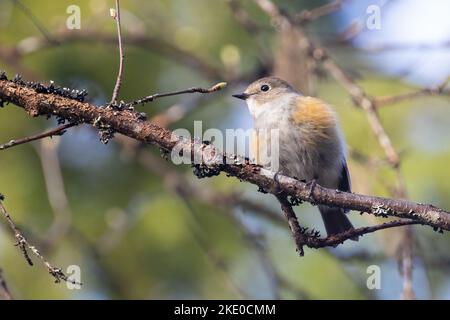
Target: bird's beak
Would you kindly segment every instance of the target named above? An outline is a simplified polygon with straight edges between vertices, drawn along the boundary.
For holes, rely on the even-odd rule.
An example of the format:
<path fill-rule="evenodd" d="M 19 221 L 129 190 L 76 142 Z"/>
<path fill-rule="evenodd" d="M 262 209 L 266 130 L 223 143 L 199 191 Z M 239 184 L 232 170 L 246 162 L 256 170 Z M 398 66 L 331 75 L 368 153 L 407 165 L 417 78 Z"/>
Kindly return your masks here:
<path fill-rule="evenodd" d="M 231 95 L 234 97 L 242 100 L 246 100 L 250 95 L 246 93 L 239 93 L 241 94 L 237 94 Z"/>

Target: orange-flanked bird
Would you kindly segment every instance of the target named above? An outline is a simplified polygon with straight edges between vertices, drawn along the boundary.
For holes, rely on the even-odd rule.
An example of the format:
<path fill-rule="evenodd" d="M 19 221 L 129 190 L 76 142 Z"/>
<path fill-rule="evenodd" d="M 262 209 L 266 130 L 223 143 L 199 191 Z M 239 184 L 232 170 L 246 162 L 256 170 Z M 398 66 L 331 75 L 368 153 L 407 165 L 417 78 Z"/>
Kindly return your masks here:
<path fill-rule="evenodd" d="M 250 84 L 244 93 L 232 95 L 235 97 L 246 101 L 250 112 L 254 120 L 254 127 L 257 137 L 252 144 L 256 150 L 255 155 L 257 164 L 261 155 L 272 149 L 274 138 L 267 131 L 276 130 L 278 142 L 278 159 L 269 163 L 259 163 L 272 170 L 291 177 L 309 182 L 316 182 L 323 187 L 350 192 L 351 188 L 345 153 L 345 144 L 334 112 L 328 105 L 317 98 L 305 96 L 301 94 L 285 81 L 275 77 L 265 77 Z M 328 236 L 354 228 L 346 215 L 348 210 L 322 205 L 318 205 Z"/>

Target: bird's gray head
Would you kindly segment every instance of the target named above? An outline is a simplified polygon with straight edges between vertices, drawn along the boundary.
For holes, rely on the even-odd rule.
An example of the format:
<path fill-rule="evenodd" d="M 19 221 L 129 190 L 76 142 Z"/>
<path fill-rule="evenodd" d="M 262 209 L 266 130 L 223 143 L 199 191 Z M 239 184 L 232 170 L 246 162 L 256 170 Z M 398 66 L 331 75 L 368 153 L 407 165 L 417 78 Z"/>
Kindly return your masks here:
<path fill-rule="evenodd" d="M 276 77 L 266 77 L 257 80 L 250 84 L 243 93 L 234 95 L 232 96 L 246 101 L 251 114 L 256 118 L 264 109 L 271 108 L 276 108 L 294 96 L 299 94 L 294 88 L 285 81 Z"/>

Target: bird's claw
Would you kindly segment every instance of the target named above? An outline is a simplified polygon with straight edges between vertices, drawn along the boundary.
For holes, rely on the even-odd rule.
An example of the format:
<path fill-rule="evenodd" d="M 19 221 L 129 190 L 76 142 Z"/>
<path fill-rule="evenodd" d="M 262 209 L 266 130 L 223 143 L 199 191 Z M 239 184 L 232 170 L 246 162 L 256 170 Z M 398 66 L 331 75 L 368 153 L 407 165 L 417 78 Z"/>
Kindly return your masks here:
<path fill-rule="evenodd" d="M 284 193 L 284 192 L 281 187 L 281 184 L 279 180 L 279 175 L 283 173 L 281 171 L 277 171 L 274 176 L 275 186 L 275 193 L 276 195 L 280 195 Z"/>
<path fill-rule="evenodd" d="M 309 189 L 308 194 L 308 198 L 313 202 L 315 201 L 314 194 L 314 190 L 317 183 L 316 179 L 314 179 L 307 182 L 306 181 L 306 185 Z"/>

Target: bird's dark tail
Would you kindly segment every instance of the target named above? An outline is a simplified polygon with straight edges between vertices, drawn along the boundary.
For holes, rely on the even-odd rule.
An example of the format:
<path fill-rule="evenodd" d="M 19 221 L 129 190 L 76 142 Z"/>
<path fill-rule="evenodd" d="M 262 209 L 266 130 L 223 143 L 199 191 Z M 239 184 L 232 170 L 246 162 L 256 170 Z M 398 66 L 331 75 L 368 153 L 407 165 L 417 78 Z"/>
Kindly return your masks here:
<path fill-rule="evenodd" d="M 329 236 L 335 234 L 343 232 L 353 228 L 353 226 L 347 217 L 344 210 L 341 208 L 325 206 L 318 206 L 325 226 L 326 231 Z M 351 240 L 357 241 L 359 237 L 355 237 Z"/>

